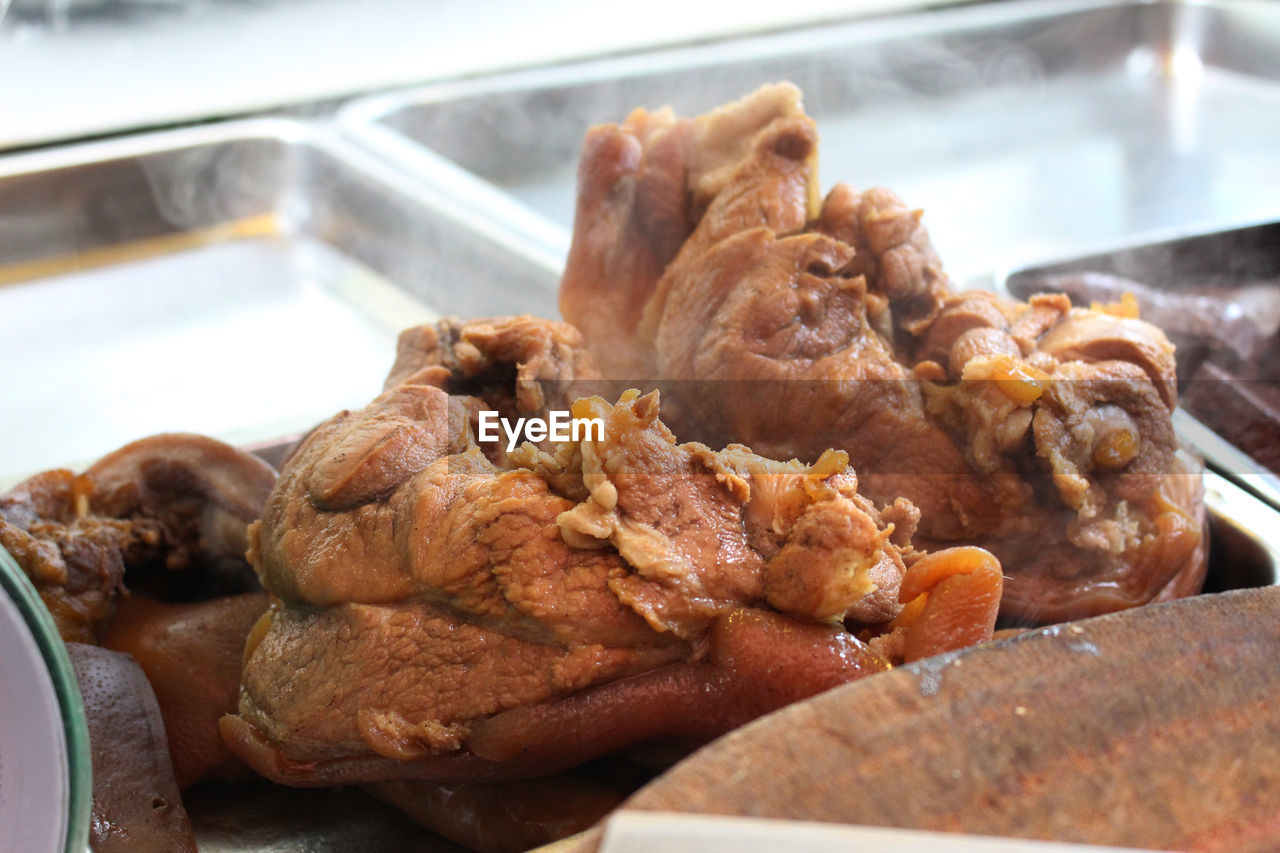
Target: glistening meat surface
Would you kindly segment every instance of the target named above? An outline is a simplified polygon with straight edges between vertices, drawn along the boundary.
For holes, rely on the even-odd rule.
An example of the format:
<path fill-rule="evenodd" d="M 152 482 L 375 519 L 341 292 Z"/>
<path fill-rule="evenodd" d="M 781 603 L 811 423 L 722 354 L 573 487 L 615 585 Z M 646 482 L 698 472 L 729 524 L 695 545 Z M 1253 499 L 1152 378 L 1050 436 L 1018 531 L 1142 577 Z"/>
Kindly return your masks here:
<path fill-rule="evenodd" d="M 590 376 L 572 327 L 524 317 L 408 330 L 386 390 L 362 411 L 341 413 L 314 430 L 285 467 L 260 521 L 250 529 L 250 559 L 277 603 L 250 635 L 238 714 L 223 718 L 222 731 L 232 749 L 265 776 L 299 785 L 416 778 L 442 781 L 508 779 L 554 772 L 604 754 L 655 741 L 702 742 L 763 712 L 889 665 L 909 643 L 914 618 L 933 625 L 935 643 L 968 643 L 990 636 L 1000 589 L 1000 569 L 989 554 L 921 557 L 908 543 L 918 515 L 905 500 L 879 511 L 861 495 L 843 452 L 824 454 L 812 465 L 766 459 L 737 444 L 721 451 L 677 440 L 659 418 L 658 395 L 623 394 L 615 405 L 594 396 L 572 402 L 574 416 L 600 418 L 604 433 L 540 448 L 528 443 L 510 454 L 475 443 L 475 419 L 481 408 L 506 407 L 519 414 L 544 414 L 562 380 Z M 975 605 L 957 625 L 929 621 L 929 595 L 961 575 L 957 599 Z M 914 586 L 909 607 L 899 600 L 904 581 Z"/>
<path fill-rule="evenodd" d="M 622 124 L 592 128 L 583 146 L 573 245 L 562 283 L 561 308 L 607 377 L 664 389 L 664 418 L 683 439 L 743 442 L 767 457 L 815 460 L 830 447 L 846 451 L 867 496 L 881 505 L 905 496 L 921 510 L 918 543 L 932 548 L 969 542 L 995 552 L 1008 574 L 1003 611 L 1011 621 L 1037 623 L 1071 619 L 1195 592 L 1203 580 L 1207 554 L 1199 463 L 1179 453 L 1169 418 L 1175 399 L 1173 348 L 1160 330 L 1140 320 L 1071 307 L 1065 296 L 1039 296 L 1023 302 L 952 289 L 916 212 L 883 188 L 861 192 L 839 184 L 822 200 L 817 189 L 817 129 L 801 108 L 799 91 L 786 84 L 765 87 L 743 100 L 694 119 L 636 109 Z"/>

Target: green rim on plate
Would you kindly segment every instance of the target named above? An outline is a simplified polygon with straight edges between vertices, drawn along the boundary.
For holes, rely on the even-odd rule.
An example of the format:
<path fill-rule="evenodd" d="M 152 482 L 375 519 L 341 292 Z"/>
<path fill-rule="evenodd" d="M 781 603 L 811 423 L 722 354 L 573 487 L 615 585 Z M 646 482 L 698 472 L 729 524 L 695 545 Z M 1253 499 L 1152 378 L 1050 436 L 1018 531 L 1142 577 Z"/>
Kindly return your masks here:
<path fill-rule="evenodd" d="M 50 675 L 61 714 L 68 762 L 68 820 L 64 850 L 68 853 L 85 853 L 88 847 L 92 786 L 92 774 L 87 724 L 82 700 L 69 656 L 52 618 L 29 579 L 6 549 L 0 546 L 0 585 L 25 619 Z"/>

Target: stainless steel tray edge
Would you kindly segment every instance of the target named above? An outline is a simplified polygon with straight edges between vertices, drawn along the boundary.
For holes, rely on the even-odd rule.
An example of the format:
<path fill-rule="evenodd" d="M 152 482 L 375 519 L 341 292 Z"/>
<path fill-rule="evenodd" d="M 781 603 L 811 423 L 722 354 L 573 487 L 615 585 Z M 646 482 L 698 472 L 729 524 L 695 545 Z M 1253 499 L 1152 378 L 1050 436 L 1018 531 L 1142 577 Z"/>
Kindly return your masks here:
<path fill-rule="evenodd" d="M 460 224 L 528 261 L 531 266 L 547 275 L 541 283 L 545 286 L 556 283 L 563 261 L 540 250 L 535 242 L 512 239 L 510 229 L 496 226 L 500 216 L 481 216 L 449 185 L 454 175 L 434 180 L 429 169 L 406 168 L 399 157 L 380 153 L 381 144 L 367 142 L 363 135 L 345 133 L 334 122 L 278 117 L 263 117 L 206 124 L 8 154 L 0 154 L 0 179 L 165 153 L 255 138 L 309 146 L 349 165 L 388 188 L 429 209 L 441 211 Z M 306 210 L 284 212 L 306 215 Z M 470 186 L 460 185 L 461 190 L 471 190 Z"/>
<path fill-rule="evenodd" d="M 511 95 L 510 102 L 527 101 L 540 90 L 634 78 L 651 74 L 754 61 L 885 42 L 902 43 L 976 33 L 986 39 L 987 33 L 1087 14 L 1094 11 L 1167 10 L 1168 14 L 1142 15 L 1140 44 L 1152 55 L 1141 57 L 1157 68 L 1177 60 L 1185 47 L 1198 62 L 1202 41 L 1207 62 L 1266 79 L 1268 86 L 1280 82 L 1280 65 L 1258 46 L 1257 39 L 1270 43 L 1279 35 L 1275 5 L 1258 0 L 1021 0 L 1017 2 L 985 3 L 804 25 L 796 29 L 725 38 L 698 44 L 512 71 L 403 89 L 354 100 L 338 111 L 335 121 L 344 129 L 359 135 L 369 128 L 384 130 L 452 165 L 450 142 L 416 142 L 408 128 L 412 110 L 473 98 Z M 1072 242 L 1057 237 L 1034 240 L 1026 252 L 1014 244 L 976 258 L 944 250 L 954 276 L 963 286 L 991 286 L 988 275 L 992 270 L 1105 248 L 1105 239 L 1087 228 Z M 1167 216 L 1143 213 L 1134 224 L 1140 234 L 1175 233 L 1228 226 L 1242 220 L 1214 215 L 1167 230 Z M 524 123 L 504 140 L 512 158 L 518 157 Z M 1241 38 L 1249 41 L 1242 57 L 1235 56 L 1229 43 Z M 502 125 L 508 118 L 480 111 L 476 118 Z M 479 178 L 486 190 L 497 190 L 503 180 Z M 1172 76 L 1177 69 L 1171 66 L 1155 75 Z M 540 103 L 542 109 L 555 110 L 554 102 Z M 479 163 L 491 154 L 475 154 Z M 1109 39 L 1109 32 L 1091 33 Z M 547 215 L 551 222 L 563 217 Z"/>
<path fill-rule="evenodd" d="M 312 371 L 348 350 L 333 309 L 341 303 L 362 312 L 353 318 L 356 350 L 373 368 L 372 384 L 394 357 L 394 332 L 440 315 L 553 314 L 561 263 L 450 195 L 325 124 L 277 117 L 222 122 L 0 156 L 0 343 L 7 358 L 40 369 L 12 371 L 5 381 L 5 426 L 12 434 L 0 459 L 0 487 L 49 466 L 85 464 L 118 445 L 150 432 L 193 428 L 241 444 L 301 430 L 347 405 L 338 383 L 309 391 L 238 379 L 276 374 L 268 361 L 249 361 L 241 339 L 183 338 L 232 328 L 223 316 L 242 316 L 258 350 L 280 351 L 262 343 L 282 333 L 302 347 L 321 346 Z M 206 375 L 218 351 L 206 348 L 217 341 L 237 366 L 216 383 L 221 391 L 170 398 L 164 386 L 191 360 Z M 329 334 L 307 338 L 306 315 L 280 313 L 281 299 L 308 299 L 298 307 L 318 306 Z M 239 404 L 249 416 L 204 423 L 200 411 L 230 412 Z M 100 418 L 111 429 L 88 431 L 74 426 L 85 416 Z M 41 415 L 60 427 L 29 433 Z M 375 325 L 391 342 L 370 349 Z M 304 276 L 296 294 L 283 283 L 296 274 Z M 306 405 L 307 423 L 296 422 L 294 404 Z M 77 299 L 74 310 L 62 316 L 67 293 Z M 89 394 L 60 392 L 78 382 Z M 274 312 L 253 320 L 252 305 Z M 182 325 L 156 327 L 161 316 Z M 109 403 L 109 412 L 94 409 L 94 401 Z M 323 305 L 313 298 L 324 287 Z"/>
<path fill-rule="evenodd" d="M 1269 504 L 1276 510 L 1280 510 L 1280 477 L 1220 436 L 1185 410 L 1179 408 L 1174 411 L 1173 422 L 1176 433 L 1203 457 L 1207 465 L 1220 473 L 1222 477 L 1236 484 Z M 1280 527 L 1267 530 L 1267 535 L 1274 537 L 1280 542 Z"/>
<path fill-rule="evenodd" d="M 317 125 L 293 118 L 261 117 L 203 124 L 22 151 L 0 154 L 0 177 L 65 168 L 92 162 L 122 159 L 168 150 L 200 146 L 246 136 L 274 137 L 288 141 L 300 141 L 325 135 Z"/>
<path fill-rule="evenodd" d="M 1068 252 L 1016 254 L 1002 256 L 1000 265 L 992 270 L 989 277 L 983 277 L 982 286 L 1007 296 L 1012 295 L 1009 286 L 1010 280 L 1031 270 L 1077 261 L 1083 258 L 1120 253 L 1160 244 L 1200 237 L 1209 237 L 1216 233 L 1253 227 L 1280 221 L 1280 200 L 1272 206 L 1259 208 L 1246 214 L 1229 217 L 1208 218 L 1182 223 L 1176 226 L 1146 231 L 1140 236 L 1082 243 Z"/>
<path fill-rule="evenodd" d="M 836 20 L 822 24 L 805 24 L 793 29 L 719 38 L 707 42 L 568 62 L 414 86 L 354 99 L 339 109 L 335 119 L 345 127 L 382 122 L 407 104 L 430 103 L 490 93 L 523 91 L 593 79 L 619 78 L 653 72 L 692 68 L 748 58 L 759 59 L 850 44 L 934 35 L 958 29 L 980 28 L 1116 6 L 1149 6 L 1164 0 L 1024 0 L 1020 2 L 988 2 Z M 1223 0 L 1202 0 L 1213 6 Z"/>
<path fill-rule="evenodd" d="M 360 104 L 344 118 L 340 118 L 335 125 L 344 137 L 379 157 L 383 162 L 401 171 L 406 178 L 419 184 L 424 192 L 432 193 L 456 207 L 454 212 L 463 215 L 478 230 L 482 230 L 518 249 L 540 265 L 558 273 L 562 270 L 569 249 L 570 233 L 511 195 L 436 153 L 375 122 L 367 122 L 359 118 L 367 107 Z"/>
<path fill-rule="evenodd" d="M 1205 592 L 1217 591 L 1217 587 L 1259 586 L 1280 584 L 1280 511 L 1210 469 L 1204 473 L 1205 505 L 1209 512 L 1211 532 L 1210 571 L 1227 572 L 1227 577 L 1209 577 Z"/>

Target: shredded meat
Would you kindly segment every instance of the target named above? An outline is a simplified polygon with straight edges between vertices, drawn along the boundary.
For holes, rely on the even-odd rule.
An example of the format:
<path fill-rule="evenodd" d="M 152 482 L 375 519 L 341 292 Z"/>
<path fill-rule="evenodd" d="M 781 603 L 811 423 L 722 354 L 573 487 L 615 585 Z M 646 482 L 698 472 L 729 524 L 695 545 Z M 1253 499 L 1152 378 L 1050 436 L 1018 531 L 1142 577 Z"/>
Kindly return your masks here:
<path fill-rule="evenodd" d="M 25 481 L 0 498 L 0 544 L 8 550 L 29 577 L 50 612 L 62 637 L 69 642 L 92 643 L 113 611 L 116 594 L 122 586 L 124 569 L 122 553 L 130 551 L 135 545 L 159 538 L 155 533 L 116 519 L 100 519 L 87 516 L 87 496 L 93 487 L 86 479 L 66 470 L 45 472 Z"/>
<path fill-rule="evenodd" d="M 951 289 L 917 212 L 884 189 L 861 192 L 839 184 L 819 204 L 816 186 L 817 133 L 793 86 L 777 84 L 695 120 L 637 110 L 621 125 L 592 128 L 584 142 L 574 240 L 561 289 L 561 310 L 584 334 L 585 346 L 608 376 L 664 389 L 664 418 L 681 437 L 716 444 L 737 440 L 768 457 L 816 460 L 828 447 L 846 451 L 867 496 L 882 505 L 904 495 L 921 510 L 919 543 L 932 547 L 974 542 L 998 554 L 1009 576 L 1003 614 L 1016 622 L 1051 622 L 1114 610 L 1199 586 L 1207 562 L 1198 463 L 1178 455 L 1169 415 L 1176 401 L 1173 348 L 1160 330 L 1142 321 L 1072 307 L 1064 296 L 1036 296 L 1026 303 Z"/>
<path fill-rule="evenodd" d="M 250 559 L 278 603 L 248 643 L 239 713 L 222 719 L 222 731 L 232 749 L 264 775 L 296 785 L 420 778 L 444 782 L 513 778 L 553 772 L 617 750 L 656 740 L 703 741 L 770 709 L 888 665 L 888 660 L 842 626 L 855 625 L 870 642 L 898 630 L 901 579 L 920 556 L 908 543 L 919 513 L 904 500 L 881 512 L 859 493 L 844 452 L 825 453 L 812 465 L 772 461 L 735 444 L 720 452 L 698 443 L 680 444 L 659 418 L 658 394 L 579 398 L 572 406 L 574 417 L 600 419 L 601 434 L 486 454 L 475 440 L 474 415 L 494 401 L 524 415 L 542 413 L 562 379 L 587 376 L 573 329 L 546 321 L 512 318 L 407 331 L 386 390 L 362 411 L 341 413 L 314 430 L 285 467 L 260 520 L 250 528 Z M 989 638 L 994 604 L 971 620 Z"/>

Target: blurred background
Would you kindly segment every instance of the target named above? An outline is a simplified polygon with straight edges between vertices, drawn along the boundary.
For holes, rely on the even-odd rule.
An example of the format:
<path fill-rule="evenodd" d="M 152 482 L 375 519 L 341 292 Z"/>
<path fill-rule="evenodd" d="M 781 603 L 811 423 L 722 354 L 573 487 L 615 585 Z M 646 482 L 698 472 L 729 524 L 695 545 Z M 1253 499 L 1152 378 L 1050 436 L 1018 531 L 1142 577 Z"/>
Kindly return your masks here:
<path fill-rule="evenodd" d="M 639 7 L 576 0 L 453 2 L 437 0 L 0 0 L 0 149 L 329 100 L 390 87 L 586 57 L 930 5 L 916 0 L 805 0 L 787 3 L 654 1 Z"/>

